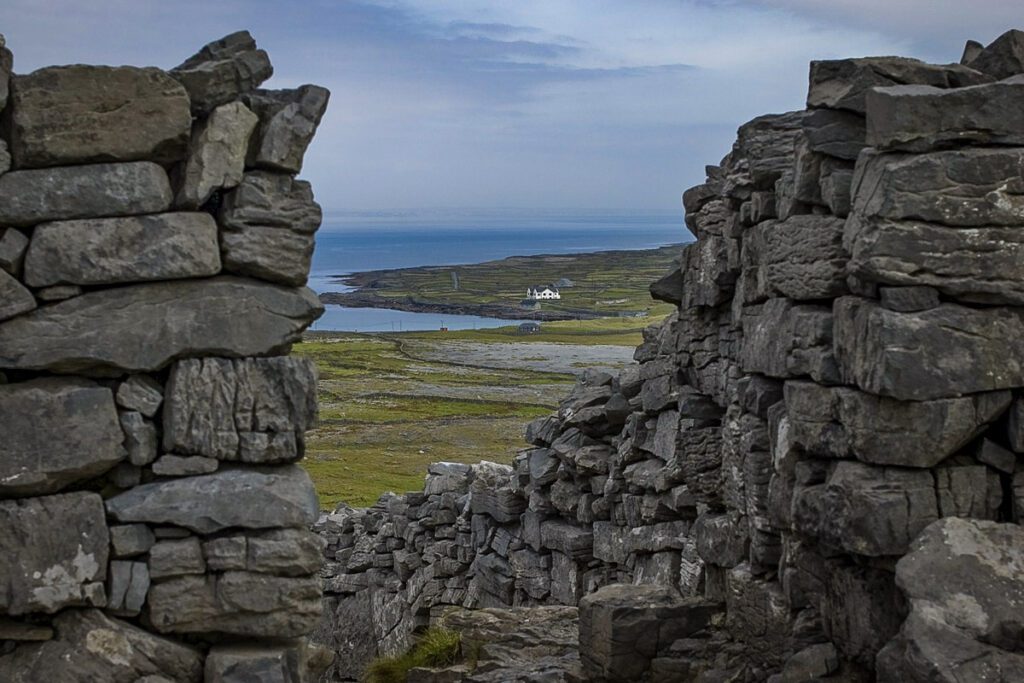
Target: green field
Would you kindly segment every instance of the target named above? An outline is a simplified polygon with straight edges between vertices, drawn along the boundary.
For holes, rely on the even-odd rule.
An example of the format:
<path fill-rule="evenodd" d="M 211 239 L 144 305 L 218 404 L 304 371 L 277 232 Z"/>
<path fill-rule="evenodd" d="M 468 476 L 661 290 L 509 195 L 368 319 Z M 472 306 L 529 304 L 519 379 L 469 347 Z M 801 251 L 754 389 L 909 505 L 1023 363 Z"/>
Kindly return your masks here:
<path fill-rule="evenodd" d="M 511 342 L 524 345 L 556 341 L 567 355 L 583 346 L 606 345 L 633 347 L 640 342 L 640 329 L 653 320 L 608 319 L 595 321 L 544 323 L 538 335 L 517 335 L 515 327 L 443 333 L 438 332 L 370 335 L 335 333 L 312 333 L 294 348 L 295 354 L 315 360 L 319 371 L 320 426 L 308 433 L 304 466 L 313 477 L 323 508 L 333 508 L 340 500 L 356 506 L 372 505 L 383 491 L 420 490 L 428 463 L 439 461 L 474 463 L 483 460 L 510 462 L 516 451 L 525 446 L 522 436 L 526 422 L 551 412 L 575 383 L 570 363 L 564 372 L 547 372 L 522 368 L 500 369 L 474 366 L 464 350 Z M 423 359 L 408 349 L 421 346 L 450 351 L 451 362 Z"/>
<path fill-rule="evenodd" d="M 568 277 L 574 284 L 570 287 L 561 287 L 561 300 L 544 301 L 541 305 L 543 311 L 564 313 L 570 319 L 574 312 L 584 311 L 605 316 L 636 314 L 658 315 L 667 313 L 671 307 L 652 300 L 648 292 L 649 284 L 663 276 L 680 254 L 680 245 L 649 250 L 615 251 L 565 255 L 545 255 L 516 257 L 470 265 L 413 268 L 357 273 L 345 279 L 345 283 L 360 288 L 352 295 L 387 302 L 412 302 L 422 305 L 439 304 L 470 307 L 484 305 L 518 306 L 530 285 L 546 285 Z"/>

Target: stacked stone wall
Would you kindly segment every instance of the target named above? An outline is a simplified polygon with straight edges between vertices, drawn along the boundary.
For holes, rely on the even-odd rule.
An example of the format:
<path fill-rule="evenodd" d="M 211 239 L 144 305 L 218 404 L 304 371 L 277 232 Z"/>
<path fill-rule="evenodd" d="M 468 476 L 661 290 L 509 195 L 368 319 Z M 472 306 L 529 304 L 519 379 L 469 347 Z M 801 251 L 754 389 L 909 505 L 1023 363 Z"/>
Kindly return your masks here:
<path fill-rule="evenodd" d="M 680 267 L 652 286 L 653 296 L 677 304 L 678 312 L 646 333 L 634 364 L 617 376 L 589 371 L 557 414 L 529 425 L 526 449 L 510 465 L 432 465 L 423 492 L 385 496 L 370 510 L 338 509 L 317 524 L 328 545 L 326 620 L 316 637 L 339 653 L 330 678 L 356 677 L 369 656 L 397 651 L 448 605 L 479 607 L 580 604 L 580 655 L 592 680 L 797 681 L 1014 681 L 1024 679 L 1019 606 L 1024 598 L 1024 312 L 1021 293 L 1024 289 L 1024 33 L 1013 30 L 986 47 L 970 43 L 962 64 L 934 65 L 893 57 L 812 62 L 806 110 L 760 117 L 740 127 L 733 150 L 684 196 L 686 223 L 697 239 L 682 251 Z M 606 588 L 621 583 L 671 586 L 680 596 Z"/>
<path fill-rule="evenodd" d="M 273 70 L 267 56 L 244 31 L 213 42 L 175 69 L 73 65 L 14 75 L 12 55 L 0 37 L 0 524 L 0 680 L 136 683 L 314 681 L 327 663 L 304 639 L 321 617 L 321 540 L 309 530 L 319 510 L 310 478 L 295 464 L 303 455 L 303 435 L 316 419 L 315 368 L 285 354 L 323 308 L 305 286 L 321 212 L 308 183 L 295 178 L 328 101 L 328 91 L 313 85 L 291 90 L 259 90 Z"/>

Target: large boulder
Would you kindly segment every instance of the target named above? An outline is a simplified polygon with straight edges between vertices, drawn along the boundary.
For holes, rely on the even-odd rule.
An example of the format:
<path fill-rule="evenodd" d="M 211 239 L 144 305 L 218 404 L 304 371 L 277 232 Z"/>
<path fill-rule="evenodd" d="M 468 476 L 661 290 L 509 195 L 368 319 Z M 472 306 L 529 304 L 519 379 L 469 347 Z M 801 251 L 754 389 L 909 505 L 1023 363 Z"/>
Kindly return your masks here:
<path fill-rule="evenodd" d="M 108 617 L 98 610 L 68 610 L 53 620 L 57 636 L 48 642 L 20 646 L 12 653 L 0 658 L 0 679 L 13 683 L 37 683 L 41 681 L 68 683 L 137 683 L 141 681 L 172 681 L 184 683 L 199 683 L 203 676 L 203 656 L 198 650 L 175 641 L 152 634 L 132 624 Z"/>
<path fill-rule="evenodd" d="M 84 481 L 108 471 L 127 455 L 122 445 L 123 436 L 111 390 L 89 381 L 73 378 L 64 379 L 46 378 L 19 383 L 0 385 L 0 413 L 3 417 L 4 437 L 0 442 L 0 495 L 9 496 L 54 493 L 72 483 Z"/>
<path fill-rule="evenodd" d="M 101 497 L 96 493 L 77 492 L 22 500 L 0 501 L 0 613 L 16 615 L 38 612 L 53 613 L 67 606 L 94 604 L 103 606 L 103 582 L 106 577 L 109 548 L 109 538 Z"/>
<path fill-rule="evenodd" d="M 767 238 L 760 273 L 766 284 L 775 294 L 797 300 L 811 300 L 831 298 L 846 293 L 846 255 L 843 248 L 843 219 L 828 216 L 800 215 L 766 226 Z"/>
<path fill-rule="evenodd" d="M 200 212 L 180 212 L 134 217 L 61 221 L 42 224 L 35 228 L 25 259 L 24 282 L 33 287 L 44 287 L 59 284 L 93 285 L 212 276 L 218 273 L 221 265 L 216 222 L 209 214 Z"/>
<path fill-rule="evenodd" d="M 915 540 L 909 553 L 896 564 L 896 582 L 909 599 L 911 611 L 899 635 L 878 656 L 879 680 L 897 680 L 918 683 L 937 681 L 989 681 L 1005 683 L 1024 679 L 1024 654 L 1020 643 L 1024 625 L 1019 607 L 1024 601 L 1024 529 L 1019 525 L 950 517 L 934 522 Z"/>
<path fill-rule="evenodd" d="M 168 164 L 184 157 L 192 122 L 189 110 L 189 98 L 181 85 L 163 71 L 153 68 L 72 65 L 43 68 L 24 76 L 13 76 L 11 87 L 10 142 L 15 168 L 33 168 L 99 162 L 149 160 Z"/>
<path fill-rule="evenodd" d="M 1000 36 L 990 44 L 982 49 L 969 62 L 969 67 L 998 79 L 1005 79 L 1024 72 L 1024 31 L 1016 30 L 1009 30 Z"/>
<path fill-rule="evenodd" d="M 898 57 L 867 57 L 847 59 L 812 61 L 810 67 L 810 80 L 807 101 L 808 107 L 838 109 L 864 114 L 866 109 L 865 95 L 871 88 L 907 84 L 921 84 L 944 88 L 956 88 L 991 82 L 992 78 L 970 68 L 958 64 L 940 65 L 928 64 L 914 59 Z"/>
<path fill-rule="evenodd" d="M 166 172 L 156 163 L 140 161 L 122 164 L 96 164 L 10 172 L 0 175 L 0 225 L 29 226 L 48 221 L 83 218 L 122 216 L 163 212 L 170 208 L 172 193 Z"/>
<path fill-rule="evenodd" d="M 785 404 L 788 417 L 788 438 L 808 454 L 828 458 L 855 458 L 867 463 L 908 467 L 932 467 L 966 446 L 991 423 L 1004 413 L 1012 398 L 1009 391 L 985 393 L 958 398 L 908 402 L 874 395 L 844 387 L 824 387 L 808 381 L 790 381 L 785 384 Z"/>
<path fill-rule="evenodd" d="M 259 90 L 242 98 L 259 117 L 260 123 L 249 145 L 247 166 L 290 173 L 301 172 L 304 155 L 326 110 L 330 94 L 327 89 L 314 85 L 303 85 L 296 89 L 286 90 Z"/>
<path fill-rule="evenodd" d="M 31 312 L 0 325 L 0 368 L 23 369 L 44 369 L 59 372 L 87 371 L 102 374 L 157 370 L 179 357 L 191 355 L 251 356 L 284 352 L 299 338 L 301 331 L 323 311 L 322 306 L 309 289 L 291 289 L 228 276 L 210 279 L 142 284 L 92 292 Z"/>
<path fill-rule="evenodd" d="M 898 312 L 885 309 L 874 301 L 852 297 L 843 297 L 835 301 L 835 354 L 844 381 L 872 394 L 916 401 L 955 397 L 975 393 L 1024 386 L 1024 308 L 969 308 L 947 303 L 919 312 Z"/>
<path fill-rule="evenodd" d="M 878 217 L 896 220 L 905 219 L 925 221 L 956 227 L 1014 226 L 1024 224 L 1024 177 L 1020 174 L 1024 161 L 1024 148 L 976 148 L 916 154 L 865 152 L 858 161 L 853 182 L 853 212 L 863 217 Z M 853 236 L 852 226 L 847 226 L 847 240 Z"/>
<path fill-rule="evenodd" d="M 142 485 L 115 496 L 107 501 L 107 511 L 113 519 L 123 523 L 135 522 L 176 525 L 206 534 L 234 527 L 250 529 L 296 528 L 311 526 L 319 515 L 319 506 L 314 488 L 308 475 L 295 465 L 262 471 L 249 469 L 224 469 L 212 474 L 164 480 Z"/>
<path fill-rule="evenodd" d="M 207 202 L 214 191 L 233 188 L 241 183 L 250 137 L 258 121 L 258 117 L 239 101 L 218 106 L 205 121 L 198 125 L 192 136 L 188 157 L 181 175 L 181 184 L 175 203 L 180 208 L 197 209 Z"/>
<path fill-rule="evenodd" d="M 180 65 L 171 70 L 170 74 L 182 84 L 188 93 L 193 113 L 200 116 L 208 114 L 220 105 L 236 100 L 242 95 L 255 89 L 274 73 L 266 51 L 256 48 L 256 43 L 248 31 L 238 31 L 206 45 Z"/>
<path fill-rule="evenodd" d="M 314 425 L 316 418 L 316 371 L 312 361 L 283 356 L 276 358 L 234 360 L 215 358 L 182 360 L 173 365 L 166 389 L 163 416 L 163 447 L 168 452 L 255 463 L 265 463 L 297 460 L 303 455 L 303 433 Z"/>
<path fill-rule="evenodd" d="M 921 152 L 947 147 L 974 145 L 1024 145 L 1024 123 L 1018 114 L 1024 95 L 1024 75 L 1007 80 L 973 87 L 948 90 L 922 85 L 911 85 L 872 89 L 867 95 L 867 143 L 876 148 Z"/>
<path fill-rule="evenodd" d="M 229 571 L 222 574 L 182 576 L 151 586 L 147 603 L 154 628 L 163 633 L 217 633 L 248 637 L 289 638 L 306 635 L 314 629 L 322 613 L 321 581 L 315 576 L 293 578 L 237 571 Z"/>
<path fill-rule="evenodd" d="M 303 285 L 308 278 L 314 246 L 313 235 L 319 227 L 322 217 L 320 206 L 315 202 L 310 184 L 283 174 L 259 171 L 247 173 L 239 187 L 226 195 L 219 216 L 223 229 L 221 237 L 224 265 L 227 271 L 291 285 Z"/>
<path fill-rule="evenodd" d="M 848 222 L 846 242 L 850 252 L 849 271 L 863 281 L 887 285 L 914 286 L 930 286 L 951 298 L 970 303 L 1024 305 L 1024 227 L 951 227 L 919 221 L 896 221 L 875 217 L 865 218 L 855 214 Z"/>

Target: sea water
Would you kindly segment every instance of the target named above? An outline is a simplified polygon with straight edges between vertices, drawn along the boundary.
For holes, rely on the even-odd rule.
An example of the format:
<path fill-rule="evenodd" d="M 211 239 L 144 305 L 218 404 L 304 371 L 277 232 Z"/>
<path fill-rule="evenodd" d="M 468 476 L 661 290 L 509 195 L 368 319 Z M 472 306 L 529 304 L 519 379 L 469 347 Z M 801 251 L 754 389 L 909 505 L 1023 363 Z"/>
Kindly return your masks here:
<path fill-rule="evenodd" d="M 476 263 L 514 256 L 545 254 L 566 254 L 629 249 L 649 249 L 693 240 L 682 221 L 682 211 L 534 211 L 510 210 L 442 210 L 387 212 L 327 212 L 317 237 L 309 286 L 319 293 L 348 289 L 336 278 L 353 272 L 410 267 Z M 328 305 L 324 314 L 311 329 L 368 332 L 479 328 L 518 324 L 511 320 Z"/>

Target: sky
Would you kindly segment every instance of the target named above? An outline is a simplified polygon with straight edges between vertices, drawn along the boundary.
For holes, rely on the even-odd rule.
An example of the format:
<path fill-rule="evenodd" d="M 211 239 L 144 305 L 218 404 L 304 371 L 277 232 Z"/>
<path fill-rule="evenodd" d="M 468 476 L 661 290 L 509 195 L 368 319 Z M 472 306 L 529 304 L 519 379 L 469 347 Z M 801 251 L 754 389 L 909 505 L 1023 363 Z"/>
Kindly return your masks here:
<path fill-rule="evenodd" d="M 941 63 L 958 61 L 966 38 L 989 42 L 1010 27 L 1024 28 L 1021 0 L 363 0 L 2 0 L 0 28 L 15 56 L 15 71 L 22 74 L 50 64 L 82 63 L 175 66 L 210 40 L 245 27 L 269 53 L 276 73 L 264 87 L 287 88 L 311 82 L 330 88 L 332 101 L 301 173 L 312 182 L 319 202 L 328 210 L 392 210 L 439 207 L 581 208 L 659 211 L 679 209 L 681 191 L 704 180 L 704 165 L 717 163 L 728 151 L 738 125 L 756 115 L 803 108 L 809 60 L 872 55 L 904 55 Z"/>

